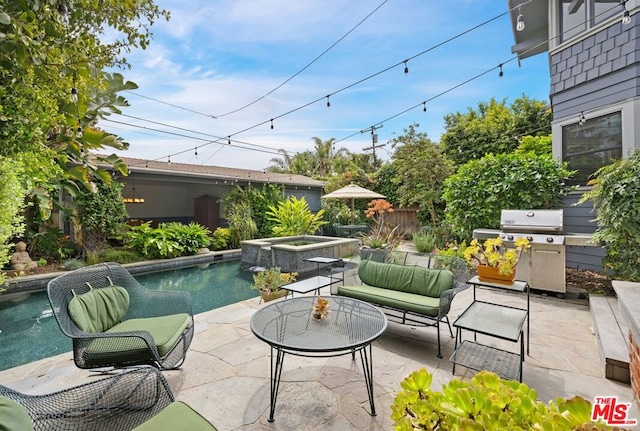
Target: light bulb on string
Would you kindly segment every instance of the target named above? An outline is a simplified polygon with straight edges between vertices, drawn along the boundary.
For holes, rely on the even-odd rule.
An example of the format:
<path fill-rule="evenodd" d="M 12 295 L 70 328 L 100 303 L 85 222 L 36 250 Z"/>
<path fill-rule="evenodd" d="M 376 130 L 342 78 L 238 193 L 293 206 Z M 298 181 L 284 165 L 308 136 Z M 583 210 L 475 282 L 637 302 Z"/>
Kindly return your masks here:
<path fill-rule="evenodd" d="M 168 159 L 168 163 L 170 166 L 171 162 L 171 157 L 169 154 Z"/>
<path fill-rule="evenodd" d="M 149 169 L 147 168 L 149 168 L 149 164 L 148 159 L 145 163 L 145 168 Z"/>
<path fill-rule="evenodd" d="M 76 88 L 72 86 L 71 91 L 70 99 L 72 103 L 77 103 L 78 101 L 78 93 Z"/>
<path fill-rule="evenodd" d="M 408 60 L 405 60 L 404 63 L 404 73 L 407 74 L 409 73 L 408 65 L 407 64 Z"/>
<path fill-rule="evenodd" d="M 523 16 L 521 13 L 520 6 L 518 6 L 518 15 L 516 21 L 516 30 L 519 31 L 523 31 L 525 27 L 525 22 L 524 24 Z"/>
<path fill-rule="evenodd" d="M 272 118 L 270 121 L 271 122 L 270 127 L 272 130 L 274 129 L 273 120 Z"/>
<path fill-rule="evenodd" d="M 330 100 L 330 95 L 327 95 L 326 98 L 327 99 L 326 106 L 329 108 L 331 106 L 330 102 L 329 98 Z"/>
<path fill-rule="evenodd" d="M 579 119 L 579 125 L 584 125 L 586 123 L 586 119 L 583 112 L 582 110 Z"/>
<path fill-rule="evenodd" d="M 230 147 L 231 143 L 230 134 L 228 137 L 228 142 L 227 142 Z"/>
<path fill-rule="evenodd" d="M 503 64 L 499 64 L 499 77 L 503 77 L 504 74 L 503 69 Z"/>
<path fill-rule="evenodd" d="M 80 126 L 78 126 L 76 130 L 76 138 L 78 139 L 82 139 L 83 135 L 82 127 Z"/>
<path fill-rule="evenodd" d="M 423 102 L 423 112 L 427 112 L 426 103 L 426 102 L 427 101 Z"/>
<path fill-rule="evenodd" d="M 198 147 L 195 147 L 195 156 L 197 159 L 198 155 Z"/>

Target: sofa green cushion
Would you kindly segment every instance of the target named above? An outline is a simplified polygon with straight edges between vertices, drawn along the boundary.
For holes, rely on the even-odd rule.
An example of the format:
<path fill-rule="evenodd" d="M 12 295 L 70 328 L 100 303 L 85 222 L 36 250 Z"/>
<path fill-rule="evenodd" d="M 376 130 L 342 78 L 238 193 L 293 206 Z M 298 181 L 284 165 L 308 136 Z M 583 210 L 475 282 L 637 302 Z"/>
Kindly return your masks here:
<path fill-rule="evenodd" d="M 422 295 L 366 285 L 357 285 L 353 286 L 340 286 L 337 294 L 362 300 L 371 303 L 417 313 L 428 316 L 437 317 L 439 313 L 439 298 Z"/>
<path fill-rule="evenodd" d="M 144 423 L 133 429 L 133 431 L 145 431 L 180 430 L 199 431 L 216 430 L 216 428 L 212 425 L 198 413 L 190 407 L 184 403 L 179 401 L 175 401 L 164 408 L 161 412 Z"/>
<path fill-rule="evenodd" d="M 454 276 L 452 272 L 448 270 L 427 268 L 419 266 L 408 266 L 391 264 L 366 260 L 359 263 L 358 274 L 360 279 L 363 283 L 368 285 L 402 292 L 415 294 L 435 298 L 439 298 L 443 291 L 453 288 Z"/>
<path fill-rule="evenodd" d="M 34 429 L 31 418 L 28 412 L 21 404 L 9 398 L 0 395 L 0 431 L 29 431 Z"/>
<path fill-rule="evenodd" d="M 117 286 L 109 286 L 102 288 L 92 289 L 85 293 L 79 295 L 75 295 L 68 304 L 68 311 L 71 318 L 78 328 L 87 333 L 100 333 L 109 329 L 121 321 L 128 309 L 129 305 L 129 296 L 127 291 L 123 287 Z"/>

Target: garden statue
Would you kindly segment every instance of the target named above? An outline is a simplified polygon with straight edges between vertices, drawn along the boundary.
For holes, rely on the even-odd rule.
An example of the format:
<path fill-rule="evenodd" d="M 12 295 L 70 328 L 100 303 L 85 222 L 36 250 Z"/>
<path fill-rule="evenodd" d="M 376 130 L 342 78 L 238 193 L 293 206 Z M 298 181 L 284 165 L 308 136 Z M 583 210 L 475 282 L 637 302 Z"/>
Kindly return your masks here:
<path fill-rule="evenodd" d="M 32 261 L 29 254 L 26 250 L 27 246 L 25 242 L 20 241 L 15 245 L 16 251 L 12 256 L 10 263 L 13 270 L 21 270 L 32 269 L 37 267 L 37 262 Z"/>

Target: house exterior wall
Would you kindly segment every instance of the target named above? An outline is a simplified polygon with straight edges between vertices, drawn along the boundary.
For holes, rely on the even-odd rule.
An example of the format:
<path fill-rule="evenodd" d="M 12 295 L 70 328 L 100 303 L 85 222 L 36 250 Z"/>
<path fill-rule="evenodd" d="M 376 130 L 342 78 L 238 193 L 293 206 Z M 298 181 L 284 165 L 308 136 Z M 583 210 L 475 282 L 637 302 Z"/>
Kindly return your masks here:
<path fill-rule="evenodd" d="M 622 130 L 622 156 L 625 157 L 634 151 L 640 141 L 640 29 L 640 14 L 633 14 L 631 23 L 623 25 L 617 16 L 608 27 L 588 31 L 581 37 L 552 48 L 550 55 L 550 97 L 553 113 L 552 131 L 553 153 L 559 160 L 563 159 L 563 127 L 578 122 L 582 114 L 588 119 L 616 112 L 621 112 Z M 564 231 L 574 233 L 593 233 L 597 227 L 593 220 L 595 216 L 590 202 L 574 207 L 585 188 L 568 195 L 562 202 L 564 213 Z M 602 271 L 602 259 L 607 252 L 603 247 L 593 246 L 567 246 L 566 265 L 570 267 Z M 550 17 L 549 28 L 558 30 L 552 13 Z M 553 0 L 551 10 L 556 10 L 558 1 Z"/>
<path fill-rule="evenodd" d="M 584 191 L 575 191 L 563 198 L 561 206 L 563 209 L 563 228 L 565 233 L 569 234 L 574 233 L 593 234 L 598 226 L 592 221 L 596 215 L 592 212 L 593 204 L 589 202 L 577 205 L 577 203 Z M 567 246 L 566 249 L 565 261 L 566 267 L 602 271 L 602 258 L 607 254 L 603 247 L 594 244 L 583 246 Z"/>

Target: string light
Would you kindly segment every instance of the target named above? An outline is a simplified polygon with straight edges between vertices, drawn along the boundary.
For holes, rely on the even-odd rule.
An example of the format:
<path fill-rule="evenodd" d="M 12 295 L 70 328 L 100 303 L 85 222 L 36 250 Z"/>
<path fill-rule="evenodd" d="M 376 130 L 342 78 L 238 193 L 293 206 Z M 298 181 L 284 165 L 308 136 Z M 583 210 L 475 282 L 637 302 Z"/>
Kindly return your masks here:
<path fill-rule="evenodd" d="M 78 93 L 76 88 L 72 86 L 71 90 L 71 94 L 70 99 L 72 103 L 77 103 L 78 101 Z"/>
<path fill-rule="evenodd" d="M 227 141 L 228 145 L 231 145 L 231 140 L 229 135 L 228 137 L 228 143 Z"/>
<path fill-rule="evenodd" d="M 327 99 L 326 106 L 329 108 L 331 106 L 329 98 L 330 98 L 330 95 L 327 95 L 326 98 Z"/>
<path fill-rule="evenodd" d="M 404 60 L 404 73 L 407 74 L 409 73 L 408 65 L 407 64 L 408 60 Z"/>
<path fill-rule="evenodd" d="M 578 124 L 582 126 L 583 125 L 586 123 L 586 119 L 582 110 L 579 119 Z"/>
<path fill-rule="evenodd" d="M 519 31 L 523 31 L 525 27 L 525 24 L 523 19 L 523 15 L 521 13 L 521 5 L 519 5 L 518 8 L 518 15 L 516 21 L 516 30 Z"/>
<path fill-rule="evenodd" d="M 503 69 L 503 64 L 499 64 L 499 77 L 503 77 L 504 74 Z"/>
<path fill-rule="evenodd" d="M 423 104 L 423 112 L 427 112 L 426 103 L 426 101 L 424 101 Z"/>
<path fill-rule="evenodd" d="M 623 10 L 622 21 L 621 19 L 622 24 L 627 25 L 631 23 L 631 19 L 630 14 L 626 7 L 626 4 L 627 0 L 622 0 L 621 3 Z"/>
<path fill-rule="evenodd" d="M 198 155 L 198 147 L 195 147 L 195 156 L 197 159 Z"/>
<path fill-rule="evenodd" d="M 171 165 L 171 155 L 170 155 L 166 158 L 168 158 L 168 164 Z"/>
<path fill-rule="evenodd" d="M 146 161 L 145 162 L 145 168 L 149 169 L 147 168 L 149 168 L 149 164 L 148 160 Z"/>
<path fill-rule="evenodd" d="M 271 122 L 270 127 L 272 130 L 274 129 L 273 120 L 272 118 L 270 121 Z"/>

